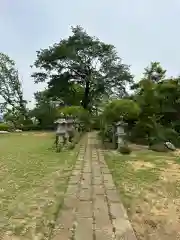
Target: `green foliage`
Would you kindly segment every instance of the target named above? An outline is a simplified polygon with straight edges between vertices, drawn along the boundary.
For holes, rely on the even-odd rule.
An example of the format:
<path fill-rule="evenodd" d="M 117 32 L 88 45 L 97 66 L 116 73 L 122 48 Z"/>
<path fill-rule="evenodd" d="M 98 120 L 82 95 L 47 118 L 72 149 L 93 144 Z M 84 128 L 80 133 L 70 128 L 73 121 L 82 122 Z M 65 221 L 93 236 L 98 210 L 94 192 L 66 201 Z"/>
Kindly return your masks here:
<path fill-rule="evenodd" d="M 75 145 L 74 141 L 73 143 L 68 143 L 67 147 L 69 150 L 74 149 Z"/>
<path fill-rule="evenodd" d="M 0 94 L 2 103 L 1 104 L 1 110 L 2 110 L 7 113 L 11 112 L 12 115 L 18 115 L 23 116 L 24 119 L 28 118 L 27 117 L 27 111 L 26 106 L 27 102 L 24 100 L 23 95 L 22 85 L 19 79 L 18 70 L 16 69 L 15 62 L 11 59 L 10 59 L 8 55 L 1 53 L 0 54 Z"/>
<path fill-rule="evenodd" d="M 103 141 L 108 140 L 111 142 L 113 141 L 113 136 L 114 132 L 113 131 L 113 127 L 112 125 L 108 125 L 104 124 L 104 126 L 102 123 L 100 131 L 100 137 L 101 137 Z"/>
<path fill-rule="evenodd" d="M 124 154 L 130 154 L 131 152 L 131 151 L 130 147 L 126 144 L 122 146 L 117 150 L 121 153 Z"/>
<path fill-rule="evenodd" d="M 146 68 L 145 69 L 144 76 L 145 78 L 150 80 L 156 82 L 163 80 L 165 78 L 166 70 L 163 69 L 159 62 L 151 62 L 150 66 L 149 66 Z"/>
<path fill-rule="evenodd" d="M 156 134 L 152 134 L 152 137 L 149 138 L 149 143 L 150 145 L 157 144 L 163 142 L 163 143 L 167 141 L 172 143 L 177 147 L 179 147 L 180 145 L 180 138 L 178 132 L 174 131 L 176 130 L 171 128 L 166 128 L 163 126 L 159 124 L 157 130 L 156 129 Z"/>
<path fill-rule="evenodd" d="M 0 131 L 10 131 L 10 129 L 11 129 L 9 125 L 5 123 L 0 123 Z"/>
<path fill-rule="evenodd" d="M 82 107 L 78 106 L 71 106 L 67 107 L 63 107 L 59 109 L 59 113 L 61 116 L 62 112 L 65 116 L 69 116 L 70 115 L 74 117 L 87 124 L 89 124 L 91 119 L 90 117 L 91 117 L 89 112 Z"/>
<path fill-rule="evenodd" d="M 53 91 L 50 87 L 47 91 L 47 96 L 53 100 L 55 100 L 60 99 L 64 104 L 71 106 L 69 105 L 81 106 L 81 101 L 83 97 L 84 93 L 84 89 L 80 84 L 76 83 L 72 84 L 69 85 L 71 86 L 60 86 L 61 89 L 57 88 L 53 89 Z"/>
<path fill-rule="evenodd" d="M 100 130 L 101 123 L 100 122 L 100 117 L 98 116 L 93 116 L 92 119 L 91 125 L 91 129 L 98 130 Z"/>
<path fill-rule="evenodd" d="M 178 78 L 165 79 L 165 75 L 166 71 L 159 65 L 161 64 L 154 62 L 156 63 L 151 63 L 150 67 L 145 69 L 144 77 L 139 83 L 134 86 L 135 92 L 133 99 L 137 102 L 140 107 L 141 111 L 139 115 L 138 120 L 134 126 L 131 132 L 131 140 L 141 140 L 145 143 L 155 143 L 167 141 L 173 142 L 172 143 L 177 146 L 180 145 L 179 142 L 180 117 L 179 113 L 180 107 L 180 79 Z M 152 79 L 151 75 L 153 71 L 159 72 L 158 73 L 159 78 L 154 80 Z"/>
<path fill-rule="evenodd" d="M 65 116 L 72 115 L 72 116 L 77 117 L 82 114 L 87 113 L 88 112 L 81 107 L 79 106 L 66 106 L 68 107 L 63 107 L 59 109 L 59 112 L 64 114 Z"/>
<path fill-rule="evenodd" d="M 109 103 L 105 108 L 103 114 L 103 118 L 109 123 L 117 122 L 119 119 L 120 121 L 120 117 L 123 116 L 123 119 L 126 120 L 137 119 L 138 116 L 140 112 L 140 109 L 137 103 L 132 100 L 126 99 L 121 99 L 119 100 L 115 100 Z"/>
<path fill-rule="evenodd" d="M 19 128 L 22 129 L 24 131 L 38 131 L 46 129 L 44 127 L 43 129 L 41 125 L 33 124 L 27 124 L 29 125 L 25 125 Z"/>
<path fill-rule="evenodd" d="M 103 137 L 107 135 L 107 127 L 108 125 L 118 121 L 120 116 L 121 115 L 128 124 L 129 136 L 130 140 L 138 143 L 154 145 L 168 141 L 172 142 L 176 147 L 180 146 L 180 135 L 179 137 L 180 129 L 180 78 L 165 79 L 166 70 L 164 70 L 158 62 L 153 62 L 149 67 L 145 69 L 144 77 L 137 83 L 133 85 L 134 93 L 129 97 L 119 100 L 115 100 L 111 102 L 105 107 L 102 115 L 101 128 L 101 134 Z"/>
<path fill-rule="evenodd" d="M 45 90 L 45 91 L 35 93 L 36 105 L 34 109 L 30 112 L 30 116 L 33 117 L 34 117 L 38 120 L 38 124 L 41 129 L 44 129 L 53 128 L 54 122 L 58 115 L 58 111 L 56 105 L 55 107 L 51 100 L 52 99 L 48 98 L 48 91 Z"/>
<path fill-rule="evenodd" d="M 53 129 L 55 120 L 59 117 L 60 113 L 66 115 L 71 115 L 75 118 L 79 119 L 86 129 L 100 129 L 100 135 L 104 140 L 108 140 L 114 143 L 115 139 L 114 132 L 114 123 L 119 121 L 121 116 L 128 125 L 127 129 L 129 139 L 133 141 L 150 145 L 166 141 L 170 141 L 176 146 L 180 146 L 180 77 L 166 79 L 166 71 L 159 62 L 151 62 L 149 66 L 144 70 L 143 78 L 137 83 L 131 86 L 134 91 L 129 97 L 126 90 L 126 84 L 133 84 L 133 77 L 130 72 L 129 65 L 123 64 L 114 46 L 100 41 L 98 38 L 90 36 L 86 31 L 79 26 L 72 27 L 72 35 L 56 44 L 47 48 L 37 52 L 37 58 L 34 65 L 38 70 L 33 75 L 35 82 L 47 82 L 47 88 L 43 91 L 35 93 L 36 106 L 30 111 L 26 108 L 27 103 L 24 99 L 21 83 L 14 61 L 10 59 L 7 55 L 0 53 L 0 96 L 2 100 L 0 107 L 3 112 L 4 118 L 6 122 L 11 123 L 10 129 L 15 128 L 26 130 Z M 33 124 L 31 119 L 35 117 L 39 123 Z"/>
<path fill-rule="evenodd" d="M 37 52 L 37 59 L 35 62 L 35 67 L 41 69 L 41 72 L 35 72 L 33 75 L 36 83 L 48 80 L 48 88 L 51 96 L 60 98 L 64 100 L 67 99 L 68 94 L 74 92 L 76 96 L 79 91 L 75 86 L 80 86 L 80 92 L 84 94 L 80 94 L 81 102 L 84 109 L 91 111 L 93 106 L 94 105 L 102 100 L 104 96 L 108 96 L 112 95 L 121 96 L 125 95 L 126 91 L 125 87 L 126 83 L 132 82 L 133 78 L 129 70 L 129 66 L 122 63 L 121 58 L 118 57 L 115 47 L 109 44 L 105 44 L 98 39 L 94 37 L 89 36 L 85 30 L 79 26 L 72 27 L 72 35 L 56 44 L 46 49 L 43 49 Z"/>
<path fill-rule="evenodd" d="M 73 140 L 74 142 L 74 144 L 80 143 L 79 142 L 82 135 L 82 133 L 80 132 L 76 132 L 76 133 Z"/>
<path fill-rule="evenodd" d="M 157 142 L 159 143 L 155 143 L 151 145 L 150 145 L 149 149 L 150 149 L 157 152 L 168 152 L 169 151 L 167 147 L 165 146 L 164 142 Z"/>
<path fill-rule="evenodd" d="M 36 108 L 32 110 L 31 115 L 31 116 L 36 118 L 37 119 L 38 119 L 39 124 L 41 127 L 42 128 L 46 129 L 46 128 L 51 126 L 52 127 L 56 118 L 57 118 L 57 110 L 55 108 L 48 105 L 41 105 L 41 106 Z"/>

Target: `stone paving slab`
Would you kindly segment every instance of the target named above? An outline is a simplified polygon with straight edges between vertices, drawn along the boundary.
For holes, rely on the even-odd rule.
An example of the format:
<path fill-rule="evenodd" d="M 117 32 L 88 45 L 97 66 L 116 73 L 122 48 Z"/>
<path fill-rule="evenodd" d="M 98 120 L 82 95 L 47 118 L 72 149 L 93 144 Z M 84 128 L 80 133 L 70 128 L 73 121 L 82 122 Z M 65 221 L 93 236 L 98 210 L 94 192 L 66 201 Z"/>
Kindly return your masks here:
<path fill-rule="evenodd" d="M 96 133 L 88 133 L 86 137 L 81 142 L 78 158 L 69 181 L 69 186 L 68 186 L 64 201 L 64 205 L 57 219 L 54 233 L 52 239 L 55 240 L 126 240 L 136 240 L 135 235 L 130 223 L 126 212 L 120 200 L 119 195 L 113 181 L 112 176 L 104 159 L 104 153 L 99 147 L 99 141 L 97 140 Z"/>
<path fill-rule="evenodd" d="M 78 218 L 77 220 L 77 224 L 75 232 L 74 240 L 94 240 L 93 237 L 93 218 Z"/>

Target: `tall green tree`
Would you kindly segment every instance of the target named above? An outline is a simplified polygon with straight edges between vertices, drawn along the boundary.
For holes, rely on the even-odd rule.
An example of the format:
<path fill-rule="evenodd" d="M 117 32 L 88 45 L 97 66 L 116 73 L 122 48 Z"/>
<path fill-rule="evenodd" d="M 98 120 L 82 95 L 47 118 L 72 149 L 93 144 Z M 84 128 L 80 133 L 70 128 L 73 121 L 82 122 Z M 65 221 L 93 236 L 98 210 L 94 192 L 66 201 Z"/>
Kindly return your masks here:
<path fill-rule="evenodd" d="M 34 94 L 36 102 L 35 108 L 32 111 L 31 109 L 30 115 L 31 117 L 35 117 L 38 121 L 40 126 L 43 128 L 47 128 L 52 127 L 55 120 L 57 116 L 57 107 L 52 100 L 48 98 L 48 90 L 44 90 L 44 91 L 37 92 Z"/>
<path fill-rule="evenodd" d="M 165 76 L 166 70 L 163 69 L 159 62 L 151 62 L 149 66 L 144 69 L 144 72 L 143 77 L 138 83 L 133 85 L 132 87 L 135 91 L 134 96 L 131 98 L 133 99 L 137 102 L 140 107 L 141 110 L 134 131 L 135 136 L 137 137 L 144 138 L 142 137 L 150 138 L 152 134 L 153 135 L 156 135 L 158 130 L 158 126 L 161 122 L 162 115 L 161 110 L 160 100 L 158 94 L 159 96 L 159 90 L 158 86 L 162 85 L 165 78 Z"/>
<path fill-rule="evenodd" d="M 128 66 L 122 63 L 122 59 L 118 57 L 115 47 L 109 44 L 105 44 L 95 37 L 89 36 L 85 30 L 79 26 L 72 27 L 72 35 L 47 49 L 42 49 L 37 52 L 37 59 L 34 64 L 36 68 L 41 69 L 33 74 L 36 83 L 41 82 L 48 81 L 49 92 L 55 97 L 60 97 L 65 93 L 69 93 L 75 84 L 79 84 L 83 89 L 83 95 L 81 101 L 83 108 L 90 110 L 94 104 L 94 102 L 100 101 L 104 95 L 110 96 L 112 95 L 123 96 L 126 92 L 126 83 L 131 83 L 133 79 Z"/>
<path fill-rule="evenodd" d="M 4 111 L 9 114 L 9 113 L 14 114 L 23 116 L 25 120 L 28 117 L 26 105 L 27 103 L 23 96 L 22 84 L 19 78 L 18 70 L 16 69 L 15 62 L 11 59 L 6 54 L 0 53 L 0 96 L 2 101 L 1 104 L 1 110 Z"/>
<path fill-rule="evenodd" d="M 156 97 L 160 107 L 161 121 L 163 125 L 168 126 L 172 125 L 177 127 L 178 131 L 180 131 L 180 77 L 176 78 L 167 79 L 157 85 L 156 89 L 157 97 Z"/>
<path fill-rule="evenodd" d="M 166 70 L 162 68 L 161 64 L 159 63 L 161 62 L 152 62 L 151 61 L 150 66 L 146 67 L 145 70 L 144 74 L 144 78 L 147 79 L 157 82 L 158 82 L 164 79 L 165 78 Z"/>
<path fill-rule="evenodd" d="M 149 67 L 145 68 L 144 76 L 142 80 L 138 83 L 134 85 L 135 93 L 133 99 L 137 102 L 140 107 L 141 111 L 137 122 L 134 131 L 135 135 L 142 138 L 146 136 L 151 138 L 155 136 L 158 138 L 169 140 L 171 136 L 166 136 L 173 132 L 172 136 L 176 131 L 180 132 L 180 78 L 172 78 L 168 79 L 165 74 L 166 70 L 157 62 L 153 62 L 155 63 L 151 63 Z M 158 73 L 154 75 L 152 73 Z M 175 134 L 175 135 L 177 139 L 177 135 Z"/>

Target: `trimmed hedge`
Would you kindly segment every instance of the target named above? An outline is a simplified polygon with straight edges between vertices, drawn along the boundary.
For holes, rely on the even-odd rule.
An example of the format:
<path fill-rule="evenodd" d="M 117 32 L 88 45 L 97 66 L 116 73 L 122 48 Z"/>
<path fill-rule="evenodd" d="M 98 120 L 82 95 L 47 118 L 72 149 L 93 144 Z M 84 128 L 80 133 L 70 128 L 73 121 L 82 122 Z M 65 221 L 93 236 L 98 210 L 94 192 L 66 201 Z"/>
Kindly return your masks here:
<path fill-rule="evenodd" d="M 10 131 L 11 129 L 11 128 L 8 124 L 4 123 L 0 123 L 0 131 Z"/>
<path fill-rule="evenodd" d="M 54 126 L 47 126 L 45 127 L 40 125 L 34 124 L 31 124 L 27 125 L 22 126 L 24 127 L 19 128 L 24 131 L 34 131 L 49 130 L 54 130 L 55 129 Z"/>
<path fill-rule="evenodd" d="M 25 126 L 21 127 L 21 130 L 26 131 L 35 131 L 42 130 L 42 127 L 38 125 L 32 124 L 28 124 L 30 125 L 23 125 Z"/>
<path fill-rule="evenodd" d="M 16 127 L 16 129 L 19 129 L 23 131 L 34 131 L 49 130 L 54 130 L 54 126 L 48 126 L 44 127 L 40 125 L 34 124 L 29 124 L 27 125 Z M 0 123 L 0 131 L 6 131 L 13 132 L 15 129 L 12 125 L 5 123 Z"/>

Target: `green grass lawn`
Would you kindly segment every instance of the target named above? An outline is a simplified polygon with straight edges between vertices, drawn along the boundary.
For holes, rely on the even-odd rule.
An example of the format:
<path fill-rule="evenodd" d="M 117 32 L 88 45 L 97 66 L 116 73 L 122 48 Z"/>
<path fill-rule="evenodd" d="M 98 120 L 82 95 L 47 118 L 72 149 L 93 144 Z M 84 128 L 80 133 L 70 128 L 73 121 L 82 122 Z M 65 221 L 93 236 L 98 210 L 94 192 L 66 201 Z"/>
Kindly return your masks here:
<path fill-rule="evenodd" d="M 113 176 L 113 178 L 120 193 L 121 198 L 126 208 L 135 231 L 139 240 L 149 240 L 164 239 L 168 240 L 175 239 L 179 239 L 180 219 L 180 157 L 176 156 L 172 153 L 159 153 L 151 151 L 147 149 L 134 150 L 130 155 L 122 155 L 115 151 L 109 151 L 105 153 L 105 158 Z"/>
<path fill-rule="evenodd" d="M 73 166 L 76 160 L 77 149 L 57 153 L 52 148 L 54 137 L 53 133 L 12 133 L 14 134 L 0 135 L 0 239 L 3 238 L 4 234 L 8 234 L 22 238 L 35 239 L 36 236 L 48 238 L 51 232 L 57 213 L 61 206 L 64 192 L 67 186 L 67 182 Z"/>

